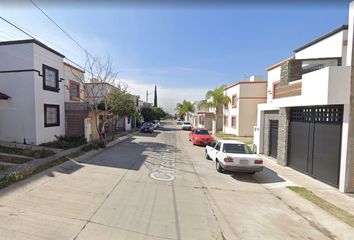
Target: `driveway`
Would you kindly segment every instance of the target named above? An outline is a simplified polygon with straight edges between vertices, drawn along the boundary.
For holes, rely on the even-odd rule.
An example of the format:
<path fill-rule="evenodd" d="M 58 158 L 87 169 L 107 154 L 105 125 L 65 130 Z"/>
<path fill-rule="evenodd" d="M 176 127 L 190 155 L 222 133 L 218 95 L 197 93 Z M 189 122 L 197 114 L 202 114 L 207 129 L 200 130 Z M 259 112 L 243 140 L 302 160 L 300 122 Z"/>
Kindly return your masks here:
<path fill-rule="evenodd" d="M 328 239 L 322 230 L 300 216 L 248 174 L 227 175 L 216 172 L 213 161 L 204 160 L 204 148 L 193 146 L 187 139 L 187 132 L 178 130 L 178 126 L 165 122 L 162 129 L 153 134 L 138 134 L 126 141 L 105 150 L 94 156 L 80 162 L 71 161 L 0 191 L 0 239 L 109 239 L 113 240 L 120 239 L 134 240 L 147 239 L 189 239 L 193 240 L 222 239 Z M 283 180 L 270 170 L 265 170 L 267 184 L 283 184 Z"/>

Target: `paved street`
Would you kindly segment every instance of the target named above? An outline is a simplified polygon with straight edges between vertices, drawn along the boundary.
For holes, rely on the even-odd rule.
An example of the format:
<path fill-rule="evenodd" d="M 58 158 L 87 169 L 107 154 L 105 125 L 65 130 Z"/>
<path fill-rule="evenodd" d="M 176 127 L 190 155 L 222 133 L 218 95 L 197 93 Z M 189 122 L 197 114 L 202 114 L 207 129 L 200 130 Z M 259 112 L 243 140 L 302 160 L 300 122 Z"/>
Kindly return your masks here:
<path fill-rule="evenodd" d="M 303 218 L 264 187 L 272 185 L 277 186 L 283 184 L 273 171 L 267 169 L 262 173 L 264 177 L 241 174 L 233 175 L 217 173 L 212 161 L 204 159 L 204 148 L 192 145 L 187 139 L 187 132 L 178 130 L 176 125 L 163 123 L 163 129 L 153 134 L 139 134 L 80 163 L 68 162 L 52 170 L 38 175 L 0 191 L 0 239 L 78 239 L 82 240 L 93 239 L 125 239 L 129 240 L 150 239 L 222 239 L 328 239 L 321 229 Z"/>

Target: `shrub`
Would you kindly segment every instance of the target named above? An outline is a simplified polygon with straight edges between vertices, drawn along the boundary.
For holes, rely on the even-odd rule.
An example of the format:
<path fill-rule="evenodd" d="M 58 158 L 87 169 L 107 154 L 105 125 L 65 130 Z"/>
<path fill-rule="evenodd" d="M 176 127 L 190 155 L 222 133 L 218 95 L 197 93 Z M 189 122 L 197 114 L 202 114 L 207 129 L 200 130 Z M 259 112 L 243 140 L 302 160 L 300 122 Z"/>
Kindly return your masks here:
<path fill-rule="evenodd" d="M 13 154 L 21 155 L 34 158 L 42 158 L 50 156 L 55 154 L 53 151 L 45 149 L 37 150 L 32 150 L 29 148 L 24 149 L 12 147 L 2 146 L 0 146 L 0 152 L 6 153 Z"/>
<path fill-rule="evenodd" d="M 105 148 L 105 145 L 103 141 L 97 140 L 99 141 L 93 141 L 89 144 L 81 149 L 82 151 L 87 152 L 91 150 L 95 150 L 94 149 L 96 150 L 101 148 Z"/>
<path fill-rule="evenodd" d="M 43 146 L 61 149 L 68 149 L 72 148 L 77 147 L 86 143 L 86 139 L 84 137 L 68 136 L 55 136 L 57 140 L 55 141 L 41 144 L 41 146 Z"/>

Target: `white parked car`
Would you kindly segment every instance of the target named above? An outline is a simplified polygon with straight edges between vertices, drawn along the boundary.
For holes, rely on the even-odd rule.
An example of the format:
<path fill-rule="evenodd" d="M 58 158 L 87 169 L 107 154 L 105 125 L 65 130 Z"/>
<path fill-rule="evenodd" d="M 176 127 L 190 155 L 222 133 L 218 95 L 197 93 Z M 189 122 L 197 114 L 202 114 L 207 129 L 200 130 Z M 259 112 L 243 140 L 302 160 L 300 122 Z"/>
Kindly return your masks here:
<path fill-rule="evenodd" d="M 191 124 L 189 121 L 184 121 L 182 124 L 182 128 L 181 126 L 182 130 L 191 130 L 192 129 L 192 125 Z"/>
<path fill-rule="evenodd" d="M 184 122 L 182 120 L 178 119 L 177 118 L 176 123 L 178 125 L 180 125 Z"/>
<path fill-rule="evenodd" d="M 263 161 L 258 155 L 253 153 L 251 149 L 245 144 L 241 142 L 237 141 L 229 140 L 220 140 L 207 147 L 206 145 L 205 152 L 205 157 L 208 159 L 212 159 L 215 163 L 217 172 L 223 172 L 224 170 L 236 172 L 247 172 L 252 174 L 263 170 Z"/>

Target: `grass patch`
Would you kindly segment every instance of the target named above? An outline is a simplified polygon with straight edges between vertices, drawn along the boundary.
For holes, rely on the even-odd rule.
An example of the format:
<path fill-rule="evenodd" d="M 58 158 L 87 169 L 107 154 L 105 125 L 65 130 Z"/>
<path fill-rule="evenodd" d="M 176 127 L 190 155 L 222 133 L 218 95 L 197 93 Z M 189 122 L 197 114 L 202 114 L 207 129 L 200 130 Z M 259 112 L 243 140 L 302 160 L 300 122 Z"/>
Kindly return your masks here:
<path fill-rule="evenodd" d="M 54 155 L 55 154 L 53 151 L 45 149 L 37 150 L 32 150 L 28 148 L 26 149 L 11 147 L 4 146 L 0 146 L 0 152 L 4 153 L 21 155 L 34 158 L 43 158 Z"/>
<path fill-rule="evenodd" d="M 72 137 L 64 136 L 55 136 L 57 140 L 50 142 L 41 144 L 41 146 L 42 146 L 59 149 L 68 149 L 80 146 L 81 145 L 86 144 L 86 139 L 83 137 L 78 137 L 70 136 Z"/>
<path fill-rule="evenodd" d="M 31 160 L 33 159 L 23 158 L 16 157 L 10 156 L 6 156 L 0 155 L 0 161 L 2 162 L 11 163 L 18 164 L 22 164 Z"/>
<path fill-rule="evenodd" d="M 218 132 L 214 135 L 218 138 L 225 140 L 233 140 L 240 141 L 248 145 L 254 144 L 253 143 L 253 138 L 251 137 L 241 137 L 233 134 L 229 134 L 222 132 Z"/>
<path fill-rule="evenodd" d="M 310 201 L 318 206 L 327 212 L 336 217 L 342 221 L 346 223 L 352 227 L 354 227 L 354 216 L 340 208 L 336 207 L 334 204 L 330 203 L 314 194 L 313 192 L 303 187 L 292 186 L 288 186 L 287 188 L 295 192 L 304 198 Z"/>

